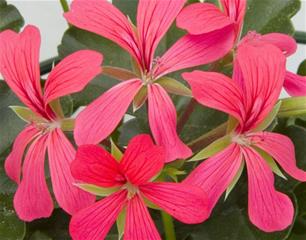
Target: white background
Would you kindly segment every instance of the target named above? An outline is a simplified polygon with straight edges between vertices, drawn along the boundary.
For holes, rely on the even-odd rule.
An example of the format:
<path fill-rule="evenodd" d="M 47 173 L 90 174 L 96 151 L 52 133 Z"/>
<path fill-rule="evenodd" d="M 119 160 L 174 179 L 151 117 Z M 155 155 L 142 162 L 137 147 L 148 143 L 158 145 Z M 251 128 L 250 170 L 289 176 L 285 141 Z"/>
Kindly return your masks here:
<path fill-rule="evenodd" d="M 41 56 L 41 61 L 57 55 L 57 47 L 61 40 L 62 35 L 67 28 L 67 24 L 64 19 L 62 15 L 62 10 L 59 0 L 35 0 L 37 1 L 29 0 L 8 0 L 8 3 L 12 3 L 18 8 L 25 20 L 25 24 L 32 24 L 38 26 L 40 29 L 42 37 Z M 306 58 L 306 45 L 299 45 L 297 53 L 293 56 L 289 58 L 288 65 L 288 69 L 295 73 L 300 62 Z M 302 7 L 298 14 L 293 18 L 293 22 L 296 30 L 302 31 L 306 31 L 306 0 L 302 0 Z M 267 1 L 265 0 L 257 0 L 260 1 Z"/>

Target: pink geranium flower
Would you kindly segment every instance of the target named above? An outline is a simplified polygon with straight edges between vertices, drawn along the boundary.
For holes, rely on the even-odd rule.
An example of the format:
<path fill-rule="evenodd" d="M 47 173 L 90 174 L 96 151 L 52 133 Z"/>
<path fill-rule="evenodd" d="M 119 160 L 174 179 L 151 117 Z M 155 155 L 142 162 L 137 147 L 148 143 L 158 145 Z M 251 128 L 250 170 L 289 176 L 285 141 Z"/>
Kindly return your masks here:
<path fill-rule="evenodd" d="M 40 36 L 39 30 L 33 26 L 27 26 L 22 33 L 18 34 L 9 30 L 0 33 L 0 71 L 7 83 L 19 98 L 33 113 L 33 119 L 17 137 L 14 143 L 13 148 L 5 163 L 5 169 L 8 176 L 18 184 L 18 188 L 14 198 L 14 206 L 19 217 L 23 220 L 27 221 L 51 215 L 53 208 L 53 202 L 45 180 L 44 162 L 46 151 L 48 151 L 49 166 L 53 189 L 56 200 L 63 209 L 71 214 L 86 206 L 94 201 L 94 197 L 72 185 L 73 179 L 70 172 L 70 163 L 75 156 L 75 150 L 60 128 L 63 118 L 52 110 L 50 103 L 62 96 L 82 90 L 89 81 L 101 72 L 102 55 L 90 50 L 79 51 L 67 57 L 52 70 L 47 79 L 43 92 L 40 83 L 39 60 Z M 22 169 L 21 168 L 24 151 L 26 153 Z M 22 171 L 22 179 L 20 179 Z"/>
<path fill-rule="evenodd" d="M 177 26 L 188 31 L 191 34 L 199 34 L 208 33 L 226 28 L 232 28 L 235 32 L 235 42 L 233 42 L 233 49 L 239 42 L 239 37 L 241 33 L 244 18 L 246 10 L 247 0 L 220 0 L 223 10 L 221 10 L 213 4 L 209 3 L 196 3 L 189 5 L 181 11 L 177 18 Z M 281 49 L 286 56 L 288 57 L 295 53 L 297 48 L 297 45 L 294 39 L 290 36 L 280 33 L 272 33 L 261 35 L 251 31 L 251 35 L 255 35 L 263 41 L 274 45 Z M 284 85 L 285 90 L 292 96 L 301 96 L 306 95 L 306 78 L 297 75 L 287 71 L 285 78 Z"/>
<path fill-rule="evenodd" d="M 166 161 L 189 157 L 193 153 L 179 138 L 176 131 L 176 109 L 165 89 L 155 81 L 167 74 L 178 70 L 212 62 L 221 58 L 230 50 L 234 40 L 234 34 L 231 28 L 225 28 L 221 31 L 198 35 L 185 35 L 180 39 L 162 56 L 154 59 L 154 54 L 158 44 L 184 5 L 185 0 L 158 0 L 154 1 L 140 0 L 138 5 L 137 26 L 132 25 L 129 19 L 125 16 L 114 6 L 106 0 L 74 0 L 70 11 L 64 15 L 69 23 L 78 27 L 98 34 L 115 42 L 131 54 L 139 68 L 140 73 L 138 77 L 120 83 L 106 92 L 86 108 L 78 117 L 76 121 L 75 138 L 78 145 L 87 144 L 96 144 L 110 135 L 119 123 L 136 95 L 143 86 L 147 89 L 148 109 L 149 122 L 152 133 L 157 143 L 165 147 L 166 153 Z"/>
<path fill-rule="evenodd" d="M 101 147 L 94 145 L 84 145 L 80 146 L 77 152 L 75 161 L 72 162 L 71 167 L 72 175 L 83 184 L 87 184 L 94 185 L 96 189 L 103 188 L 108 188 L 113 189 L 114 193 L 73 215 L 70 225 L 70 234 L 74 240 L 89 240 L 104 239 L 120 213 L 126 209 L 124 239 L 142 240 L 147 239 L 161 239 L 147 208 L 145 203 L 148 201 L 155 204 L 177 219 L 185 223 L 192 224 L 199 223 L 207 219 L 208 214 L 207 209 L 207 199 L 201 197 L 205 194 L 201 188 L 181 183 L 159 182 L 152 182 L 152 179 L 157 176 L 162 169 L 164 164 L 165 152 L 163 147 L 155 146 L 149 135 L 138 135 L 131 140 L 122 159 L 118 162 L 106 151 Z"/>
<path fill-rule="evenodd" d="M 263 231 L 269 232 L 282 230 L 286 228 L 292 223 L 294 212 L 293 205 L 289 197 L 274 189 L 274 177 L 268 163 L 260 153 L 265 152 L 272 156 L 279 165 L 291 176 L 301 181 L 306 181 L 306 172 L 297 168 L 296 164 L 294 146 L 289 138 L 280 134 L 263 131 L 261 124 L 274 107 L 282 88 L 285 75 L 285 57 L 279 49 L 272 45 L 254 38 L 243 42 L 238 48 L 234 63 L 233 80 L 219 73 L 195 71 L 191 73 L 184 73 L 183 77 L 191 85 L 194 97 L 202 104 L 225 112 L 237 119 L 238 124 L 230 134 L 230 144 L 224 150 L 201 163 L 186 179 L 185 183 L 200 186 L 207 192 L 210 200 L 209 209 L 211 211 L 224 191 L 228 188 L 241 167 L 246 162 L 248 177 L 248 211 L 251 222 Z"/>

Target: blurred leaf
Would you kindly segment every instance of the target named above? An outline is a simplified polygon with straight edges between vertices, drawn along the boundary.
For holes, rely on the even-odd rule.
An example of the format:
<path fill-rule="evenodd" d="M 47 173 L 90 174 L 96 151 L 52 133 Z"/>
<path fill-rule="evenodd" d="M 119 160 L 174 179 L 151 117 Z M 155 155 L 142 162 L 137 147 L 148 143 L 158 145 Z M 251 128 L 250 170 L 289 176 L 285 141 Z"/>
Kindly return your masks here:
<path fill-rule="evenodd" d="M 292 35 L 295 31 L 292 23 L 290 18 L 296 14 L 300 8 L 300 0 L 270 0 L 266 1 L 256 0 L 248 0 L 248 5 L 247 12 L 245 18 L 243 30 L 243 36 L 249 31 L 256 31 L 263 34 L 271 32 L 279 32 L 288 34 Z"/>
<path fill-rule="evenodd" d="M 0 194 L 11 194 L 15 192 L 17 187 L 16 183 L 9 179 L 5 172 L 4 167 L 4 162 L 6 158 L 10 151 L 10 149 L 9 147 L 0 157 Z"/>
<path fill-rule="evenodd" d="M 37 231 L 33 233 L 33 235 L 28 239 L 31 240 L 51 240 L 53 239 L 44 233 L 40 231 Z"/>
<path fill-rule="evenodd" d="M 299 65 L 298 72 L 297 72 L 299 75 L 306 76 L 306 59 Z"/>
<path fill-rule="evenodd" d="M 0 134 L 0 155 L 6 150 L 10 147 L 18 133 L 22 130 L 25 124 L 22 120 L 18 118 L 14 112 L 9 108 L 9 106 L 16 105 L 20 105 L 21 103 L 20 102 L 15 95 L 9 88 L 4 81 L 0 81 Z"/>
<path fill-rule="evenodd" d="M 18 219 L 17 215 L 16 215 L 12 205 L 13 200 L 12 196 L 1 194 L 0 195 L 0 239 L 7 240 L 21 240 L 24 238 L 25 232 L 25 223 Z"/>
<path fill-rule="evenodd" d="M 71 240 L 71 238 L 69 234 L 69 226 L 70 216 L 60 209 L 55 209 L 53 212 L 52 216 L 46 219 L 41 219 L 37 220 L 27 223 L 27 231 L 24 240 L 32 240 L 32 236 L 38 231 L 49 237 L 50 239 L 57 240 Z"/>
<path fill-rule="evenodd" d="M 8 3 L 4 0 L 0 0 L 0 32 L 6 30 L 6 29 L 10 29 L 16 31 L 17 33 L 24 24 L 24 20 L 20 13 L 16 7 L 10 4 L 6 4 Z"/>
<path fill-rule="evenodd" d="M 248 218 L 247 211 L 244 207 L 240 207 L 236 204 L 232 204 L 229 206 L 223 207 L 222 211 L 214 214 L 205 222 L 201 224 L 192 226 L 182 225 L 178 224 L 177 231 L 178 236 L 178 240 L 222 240 L 279 240 L 286 240 L 291 231 L 293 226 L 291 226 L 284 231 L 271 233 L 266 233 L 260 230 L 253 225 Z"/>

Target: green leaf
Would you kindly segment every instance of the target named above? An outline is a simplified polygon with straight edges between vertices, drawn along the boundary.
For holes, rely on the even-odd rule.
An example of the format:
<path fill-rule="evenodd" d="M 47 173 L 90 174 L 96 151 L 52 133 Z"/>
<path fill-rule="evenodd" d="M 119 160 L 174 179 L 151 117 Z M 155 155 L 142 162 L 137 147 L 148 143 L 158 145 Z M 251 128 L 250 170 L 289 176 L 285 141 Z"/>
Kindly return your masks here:
<path fill-rule="evenodd" d="M 8 5 L 5 0 L 1 0 L 0 5 L 0 32 L 5 30 L 8 29 L 14 30 L 14 31 L 18 32 L 24 24 L 24 20 L 20 13 L 16 7 L 10 4 Z"/>
<path fill-rule="evenodd" d="M 282 103 L 281 99 L 274 107 L 267 117 L 253 130 L 252 131 L 254 132 L 258 132 L 264 130 L 270 126 L 277 115 L 279 111 L 282 104 Z"/>
<path fill-rule="evenodd" d="M 126 208 L 124 208 L 120 213 L 118 216 L 116 223 L 118 232 L 118 240 L 121 240 L 123 236 L 124 232 L 125 223 L 126 215 Z"/>
<path fill-rule="evenodd" d="M 205 159 L 214 155 L 219 152 L 223 150 L 228 146 L 230 145 L 231 141 L 231 136 L 229 135 L 227 135 L 215 141 L 205 148 L 198 153 L 189 160 L 187 161 L 197 161 Z"/>
<path fill-rule="evenodd" d="M 75 184 L 75 185 L 83 190 L 93 194 L 97 196 L 101 196 L 104 197 L 109 195 L 119 190 L 121 188 L 117 187 L 113 187 L 105 188 L 101 187 L 91 184 L 84 184 L 78 183 L 80 184 Z"/>
<path fill-rule="evenodd" d="M 147 86 L 142 86 L 141 88 L 136 95 L 133 100 L 133 112 L 135 112 L 144 105 L 144 104 L 147 99 Z"/>
<path fill-rule="evenodd" d="M 240 166 L 234 178 L 230 184 L 227 188 L 226 190 L 225 197 L 224 199 L 226 200 L 236 185 L 241 176 L 242 173 L 245 165 L 244 161 L 242 161 Z"/>
<path fill-rule="evenodd" d="M 25 124 L 21 119 L 19 119 L 9 107 L 9 106 L 13 105 L 17 105 L 21 104 L 19 100 L 17 99 L 15 95 L 9 88 L 4 81 L 0 81 L 0 134 L 0 154 L 1 154 L 9 148 L 13 142 L 17 135 L 23 128 Z"/>
<path fill-rule="evenodd" d="M 271 0 L 267 1 L 251 0 L 246 1 L 248 4 L 247 11 L 244 22 L 243 31 L 243 36 L 249 31 L 256 31 L 263 34 L 271 32 L 279 32 L 288 34 L 292 35 L 295 31 L 291 20 L 290 21 L 291 17 L 295 15 L 299 10 L 301 5 L 300 0 Z"/>
<path fill-rule="evenodd" d="M 114 142 L 112 139 L 110 139 L 111 143 L 111 154 L 119 163 L 122 158 L 123 154 L 116 144 Z"/>
<path fill-rule="evenodd" d="M 73 131 L 74 129 L 75 123 L 75 119 L 73 118 L 66 118 L 62 120 L 61 121 L 61 129 L 64 131 Z"/>
<path fill-rule="evenodd" d="M 282 172 L 279 167 L 271 156 L 267 153 L 261 149 L 256 147 L 254 147 L 257 151 L 268 164 L 269 166 L 275 174 L 284 179 L 287 180 L 287 178 Z"/>
<path fill-rule="evenodd" d="M 33 112 L 29 108 L 21 106 L 10 106 L 10 107 L 20 119 L 28 123 L 36 122 L 39 123 L 45 122 L 47 121 L 38 116 Z"/>
<path fill-rule="evenodd" d="M 13 211 L 12 202 L 13 200 L 11 196 L 7 195 L 0 194 L 0 239 L 11 240 L 21 240 L 24 238 L 25 232 L 26 231 L 24 222 L 18 219 L 17 215 L 16 215 L 14 209 Z"/>
<path fill-rule="evenodd" d="M 290 117 L 301 116 L 306 114 L 306 96 L 303 96 L 299 97 L 293 97 L 282 99 L 282 103 L 278 114 L 278 117 Z"/>
<path fill-rule="evenodd" d="M 192 93 L 190 89 L 180 82 L 172 78 L 168 77 L 162 77 L 155 82 L 159 84 L 167 91 L 167 92 L 183 96 L 192 97 Z"/>
<path fill-rule="evenodd" d="M 102 74 L 103 72 L 103 74 L 111 77 L 118 80 L 123 81 L 132 79 L 139 78 L 136 74 L 128 70 L 122 68 L 109 66 L 103 66 Z"/>

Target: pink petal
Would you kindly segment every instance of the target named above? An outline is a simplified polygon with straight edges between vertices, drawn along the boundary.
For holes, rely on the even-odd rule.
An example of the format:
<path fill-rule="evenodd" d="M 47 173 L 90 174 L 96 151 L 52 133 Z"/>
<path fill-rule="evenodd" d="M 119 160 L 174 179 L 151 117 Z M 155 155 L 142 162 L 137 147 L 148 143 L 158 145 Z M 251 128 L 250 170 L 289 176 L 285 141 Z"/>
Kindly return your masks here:
<path fill-rule="evenodd" d="M 144 68 L 147 69 L 151 69 L 155 50 L 159 42 L 164 35 L 170 27 L 176 17 L 184 5 L 187 0 L 156 0 L 154 1 L 140 0 L 138 5 L 137 16 L 137 27 L 140 43 L 139 45 L 142 52 Z"/>
<path fill-rule="evenodd" d="M 22 33 L 18 34 L 10 30 L 6 30 L 0 34 L 0 47 L 1 51 L 0 56 L 0 71 L 7 83 L 10 87 L 20 99 L 21 101 L 35 112 L 44 116 L 44 107 L 40 83 L 39 57 L 40 41 L 40 34 L 38 29 L 33 26 L 29 25 L 25 27 Z"/>
<path fill-rule="evenodd" d="M 33 125 L 28 125 L 23 131 L 19 133 L 14 142 L 12 150 L 5 162 L 5 170 L 7 175 L 14 181 L 19 184 L 20 182 L 21 167 L 23 156 L 27 146 L 35 137 L 39 132 L 38 128 L 37 130 Z"/>
<path fill-rule="evenodd" d="M 48 154 L 49 160 L 49 165 L 52 183 L 53 190 L 56 199 L 60 207 L 70 214 L 74 214 L 81 209 L 89 205 L 95 201 L 95 197 L 92 195 L 81 190 L 77 187 L 72 184 L 76 182 L 71 174 L 70 168 L 70 164 L 75 157 L 75 150 L 69 141 L 64 134 L 60 129 L 55 129 L 49 136 Z"/>
<path fill-rule="evenodd" d="M 242 163 L 242 157 L 239 146 L 235 144 L 232 144 L 224 150 L 216 155 L 206 160 L 202 163 L 185 179 L 183 183 L 187 184 L 201 187 L 208 195 L 209 202 L 208 211 L 210 214 L 220 197 L 230 184 L 234 178 L 240 167 Z"/>
<path fill-rule="evenodd" d="M 287 70 L 284 83 L 284 87 L 287 92 L 290 96 L 306 96 L 306 76 L 301 76 L 288 71 Z"/>
<path fill-rule="evenodd" d="M 176 129 L 176 125 L 177 121 L 176 116 L 176 109 L 167 93 L 160 85 L 156 84 L 148 85 L 148 102 L 149 122 L 152 133 L 157 144 L 163 146 L 166 152 L 166 157 L 165 161 L 169 162 L 179 158 L 183 159 L 189 157 L 192 153 L 189 147 L 182 142 L 177 134 Z"/>
<path fill-rule="evenodd" d="M 69 228 L 70 234 L 73 240 L 100 240 L 104 239 L 112 226 L 115 222 L 120 212 L 123 208 L 126 202 L 127 195 L 127 191 L 121 191 L 113 194 L 80 211 L 74 215 L 71 220 Z"/>
<path fill-rule="evenodd" d="M 77 27 L 100 35 L 113 41 L 129 52 L 141 64 L 141 59 L 137 44 L 137 39 L 134 32 L 133 28 L 126 16 L 118 9 L 107 0 L 74 0 L 71 5 L 70 11 L 64 14 L 64 16 L 69 23 Z"/>
<path fill-rule="evenodd" d="M 164 149 L 161 147 L 155 146 L 150 136 L 148 135 L 142 134 L 136 136 L 130 141 L 128 146 L 120 163 L 120 167 L 121 171 L 125 174 L 129 181 L 136 185 L 147 182 L 158 173 L 160 172 L 164 165 L 165 157 Z"/>
<path fill-rule="evenodd" d="M 283 85 L 285 74 L 285 66 L 286 60 L 281 51 L 273 45 L 265 43 L 259 39 L 247 36 L 243 43 L 239 45 L 234 67 L 234 74 L 233 78 L 240 86 L 244 94 L 244 102 L 245 110 L 247 114 L 245 124 L 243 131 L 246 131 L 256 127 L 270 113 L 278 99 Z"/>
<path fill-rule="evenodd" d="M 132 79 L 134 80 L 125 81 L 115 86 L 107 91 L 97 99 L 93 102 L 83 111 L 79 114 L 76 120 L 76 124 L 74 134 L 75 140 L 78 145 L 89 144 L 96 144 L 104 139 L 109 136 L 119 123 L 124 115 L 133 99 L 142 85 L 141 81 L 137 79 Z"/>
<path fill-rule="evenodd" d="M 160 236 L 145 204 L 141 197 L 139 195 L 135 195 L 132 199 L 128 201 L 126 220 L 124 236 L 124 240 L 161 240 Z"/>
<path fill-rule="evenodd" d="M 230 18 L 212 3 L 197 3 L 186 6 L 181 12 L 178 16 L 176 22 L 177 20 L 177 26 L 188 31 L 188 33 L 195 35 L 206 33 L 216 30 L 218 30 L 230 25 L 234 23 Z"/>
<path fill-rule="evenodd" d="M 180 221 L 189 224 L 195 224 L 200 223 L 207 219 L 209 215 L 208 210 L 208 200 L 205 192 L 201 188 L 191 185 L 183 183 L 165 183 L 167 182 L 159 183 L 149 183 L 141 186 L 140 190 L 144 196 L 167 212 L 174 217 Z"/>
<path fill-rule="evenodd" d="M 221 2 L 223 9 L 226 15 L 229 16 L 230 20 L 231 20 L 237 23 L 236 32 L 238 38 L 238 35 L 241 29 L 246 10 L 247 2 L 246 0 L 222 0 L 219 2 Z"/>
<path fill-rule="evenodd" d="M 157 66 L 154 72 L 155 79 L 156 78 L 161 76 L 179 70 L 209 63 L 213 62 L 220 59 L 226 55 L 231 49 L 234 43 L 235 38 L 235 34 L 232 27 L 231 26 L 223 28 L 222 30 L 199 35 L 191 35 L 187 34 L 178 40 L 158 61 Z"/>
<path fill-rule="evenodd" d="M 248 172 L 248 209 L 249 217 L 252 223 L 260 229 L 266 232 L 280 231 L 286 229 L 293 221 L 294 210 L 293 205 L 289 197 L 282 193 L 275 190 L 274 186 L 274 177 L 270 168 L 261 156 L 252 149 L 248 148 L 244 148 L 243 150 Z"/>
<path fill-rule="evenodd" d="M 280 49 L 287 57 L 291 55 L 296 52 L 297 48 L 297 44 L 295 40 L 290 36 L 285 34 L 279 33 L 271 33 L 263 35 L 262 36 L 262 40 L 274 45 Z"/>
<path fill-rule="evenodd" d="M 200 103 L 204 105 L 227 113 L 234 116 L 242 125 L 245 117 L 243 102 L 243 94 L 241 90 L 233 80 L 222 74 L 213 72 L 194 71 L 190 73 L 183 73 L 182 75 L 185 80 L 190 84 L 194 98 Z"/>
<path fill-rule="evenodd" d="M 97 75 L 101 72 L 101 67 L 103 56 L 99 53 L 94 51 L 88 50 L 82 50 L 74 53 L 65 58 L 57 65 L 53 68 L 47 79 L 45 87 L 45 102 L 48 103 L 60 97 L 73 93 L 80 91 Z"/>
<path fill-rule="evenodd" d="M 102 147 L 94 145 L 83 145 L 78 148 L 75 159 L 71 165 L 71 171 L 74 178 L 84 183 L 88 183 L 103 187 L 109 187 L 121 185 L 123 183 L 124 179 L 119 170 L 119 165 L 115 159 L 105 150 Z"/>
<path fill-rule="evenodd" d="M 258 132 L 260 133 L 249 134 L 251 142 L 268 153 L 274 158 L 287 173 L 298 180 L 302 181 L 306 181 L 306 172 L 298 168 L 296 164 L 295 153 L 294 145 L 291 140 L 287 136 L 280 134 L 268 132 Z"/>
<path fill-rule="evenodd" d="M 23 167 L 23 177 L 14 197 L 14 205 L 16 212 L 20 219 L 24 221 L 31 221 L 35 219 L 48 217 L 52 214 L 53 208 L 53 202 L 46 183 L 44 169 L 44 164 L 46 149 L 48 142 L 48 135 L 43 135 L 35 140 L 31 145 L 26 155 Z"/>

